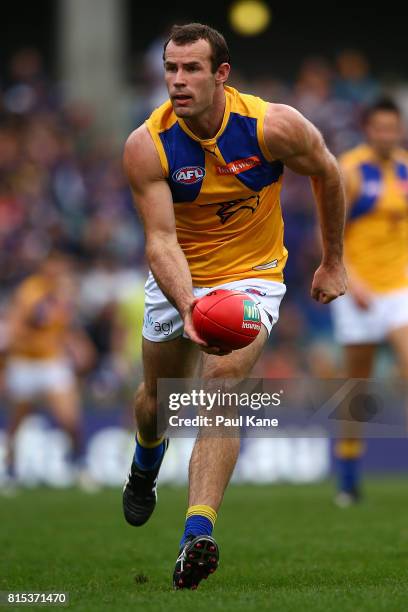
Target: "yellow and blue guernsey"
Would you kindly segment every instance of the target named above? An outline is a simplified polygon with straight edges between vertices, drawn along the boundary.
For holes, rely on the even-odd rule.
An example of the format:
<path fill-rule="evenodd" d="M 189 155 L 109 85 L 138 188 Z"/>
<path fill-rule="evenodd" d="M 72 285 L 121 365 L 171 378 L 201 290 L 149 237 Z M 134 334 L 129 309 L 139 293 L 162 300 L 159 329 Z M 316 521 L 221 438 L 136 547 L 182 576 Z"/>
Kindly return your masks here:
<path fill-rule="evenodd" d="M 57 298 L 55 285 L 40 274 L 27 278 L 17 290 L 16 299 L 18 306 L 25 312 L 25 316 L 12 340 L 10 351 L 13 356 L 28 359 L 57 359 L 64 355 L 65 349 L 65 341 L 71 320 L 70 305 Z"/>
<path fill-rule="evenodd" d="M 259 98 L 241 93 L 230 87 L 225 87 L 226 105 L 222 124 L 217 134 L 212 139 L 201 139 L 191 132 L 184 121 L 175 116 L 170 100 L 154 111 L 146 123 L 160 157 L 162 168 L 171 190 L 174 204 L 178 241 L 187 259 L 194 285 L 204 287 L 249 278 L 262 278 L 282 282 L 287 253 L 283 243 L 283 223 L 280 204 L 280 194 L 283 172 L 283 162 L 271 158 L 264 141 L 263 126 L 267 103 Z"/>
<path fill-rule="evenodd" d="M 389 161 L 379 161 L 371 147 L 367 145 L 361 145 L 343 155 L 340 159 L 340 164 L 353 178 L 351 200 L 345 234 L 345 256 L 348 267 L 375 292 L 385 293 L 408 286 L 408 153 L 400 149 L 396 151 Z"/>

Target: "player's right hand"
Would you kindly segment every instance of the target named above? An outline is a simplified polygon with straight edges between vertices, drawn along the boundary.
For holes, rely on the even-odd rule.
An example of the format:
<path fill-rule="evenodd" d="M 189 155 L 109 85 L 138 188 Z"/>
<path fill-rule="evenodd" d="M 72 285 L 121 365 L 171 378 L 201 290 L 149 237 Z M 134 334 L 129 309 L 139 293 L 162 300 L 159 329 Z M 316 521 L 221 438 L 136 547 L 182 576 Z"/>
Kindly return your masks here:
<path fill-rule="evenodd" d="M 190 339 L 192 341 L 197 344 L 202 351 L 208 354 L 211 354 L 219 356 L 223 356 L 231 353 L 233 351 L 227 351 L 222 349 L 218 347 L 212 347 L 207 344 L 198 334 L 194 327 L 192 317 L 192 313 L 193 309 L 199 298 L 195 298 L 190 305 L 189 309 L 185 312 L 183 316 L 184 326 L 184 330 L 186 334 Z"/>

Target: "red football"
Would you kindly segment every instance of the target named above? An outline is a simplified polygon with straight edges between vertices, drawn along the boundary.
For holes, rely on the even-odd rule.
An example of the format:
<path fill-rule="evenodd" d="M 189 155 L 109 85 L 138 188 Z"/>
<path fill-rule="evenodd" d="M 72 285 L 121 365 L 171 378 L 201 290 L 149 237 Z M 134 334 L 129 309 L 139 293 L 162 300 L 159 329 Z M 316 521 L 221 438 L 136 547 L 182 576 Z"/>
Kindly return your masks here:
<path fill-rule="evenodd" d="M 202 339 L 206 341 L 209 346 L 214 346 L 229 350 L 237 350 L 250 344 L 257 336 L 261 328 L 261 316 L 257 305 L 247 294 L 239 291 L 225 290 L 214 290 L 200 299 L 195 305 L 192 316 L 195 329 Z"/>

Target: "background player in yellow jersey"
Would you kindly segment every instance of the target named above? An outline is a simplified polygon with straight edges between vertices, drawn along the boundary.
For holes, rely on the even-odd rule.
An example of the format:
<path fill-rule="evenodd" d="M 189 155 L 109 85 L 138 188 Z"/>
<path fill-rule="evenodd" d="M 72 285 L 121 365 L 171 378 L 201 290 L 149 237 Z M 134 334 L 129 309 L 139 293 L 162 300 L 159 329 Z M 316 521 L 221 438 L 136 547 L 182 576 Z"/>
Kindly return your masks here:
<path fill-rule="evenodd" d="M 313 280 L 312 297 L 325 304 L 345 292 L 345 273 L 342 261 L 342 242 L 345 207 L 343 189 L 337 163 L 327 149 L 319 132 L 294 109 L 284 105 L 270 104 L 225 86 L 230 70 L 228 49 L 223 37 L 209 26 L 191 24 L 174 27 L 164 49 L 164 71 L 170 99 L 128 138 L 125 150 L 124 164 L 146 234 L 146 253 L 151 272 L 146 285 L 145 320 L 143 339 L 144 382 L 137 391 L 135 413 L 138 431 L 135 454 L 123 497 L 124 516 L 132 525 L 141 525 L 148 520 L 156 504 L 156 480 L 168 441 L 157 437 L 157 378 L 189 377 L 200 364 L 202 378 L 242 378 L 249 374 L 278 318 L 279 305 L 285 291 L 282 272 L 286 258 L 279 195 L 284 164 L 301 174 L 311 177 L 322 229 L 323 258 Z M 216 516 L 239 453 L 239 439 L 224 437 L 200 437 L 196 441 L 190 462 L 188 511 L 173 579 L 175 588 L 195 588 L 217 565 L 218 547 L 211 535 Z M 253 295 L 260 307 L 263 327 L 253 345 L 225 355 L 216 347 L 207 347 L 192 326 L 192 309 L 196 298 L 215 287 L 238 288 Z"/>
<path fill-rule="evenodd" d="M 75 289 L 70 261 L 63 253 L 52 252 L 42 264 L 37 272 L 28 278 L 18 287 L 10 305 L 8 320 L 9 336 L 7 365 L 6 370 L 6 386 L 11 408 L 8 430 L 8 462 L 11 475 L 13 471 L 13 458 L 14 435 L 25 417 L 34 409 L 35 402 L 40 398 L 45 401 L 59 426 L 68 433 L 71 440 L 74 460 L 79 458 L 81 448 L 81 413 L 76 378 L 72 366 L 67 357 L 68 346 L 72 344 L 73 337 L 74 301 Z M 75 342 L 84 364 L 93 358 L 91 344 L 75 329 Z"/>
<path fill-rule="evenodd" d="M 389 340 L 398 358 L 402 377 L 408 377 L 408 153 L 399 147 L 404 133 L 400 112 L 393 101 L 383 98 L 366 110 L 364 121 L 367 142 L 344 154 L 340 160 L 345 180 L 348 209 L 348 214 L 345 235 L 345 258 L 349 280 L 348 294 L 333 303 L 335 335 L 344 348 L 345 372 L 346 377 L 365 378 L 372 376 L 375 353 L 379 343 Z M 339 470 L 339 493 L 336 499 L 339 505 L 348 505 L 359 498 L 359 462 L 363 449 L 361 439 L 349 437 L 339 441 L 336 448 Z M 358 434 L 357 425 L 350 424 L 349 435 Z"/>

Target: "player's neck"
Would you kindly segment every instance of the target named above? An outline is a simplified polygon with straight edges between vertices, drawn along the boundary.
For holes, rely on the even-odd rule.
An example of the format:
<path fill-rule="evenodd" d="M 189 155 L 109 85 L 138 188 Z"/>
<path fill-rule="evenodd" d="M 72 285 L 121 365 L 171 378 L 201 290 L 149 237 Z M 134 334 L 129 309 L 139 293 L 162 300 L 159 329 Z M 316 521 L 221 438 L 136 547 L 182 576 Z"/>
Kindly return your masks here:
<path fill-rule="evenodd" d="M 373 156 L 378 163 L 386 164 L 392 162 L 394 158 L 394 150 L 391 151 L 386 153 L 375 148 L 375 147 L 371 146 L 371 151 L 372 149 Z"/>
<path fill-rule="evenodd" d="M 224 117 L 226 102 L 225 91 L 223 87 L 218 91 L 216 91 L 213 104 L 200 115 L 196 117 L 185 119 L 185 122 L 188 127 L 198 138 L 207 140 L 215 137 L 221 127 Z"/>

